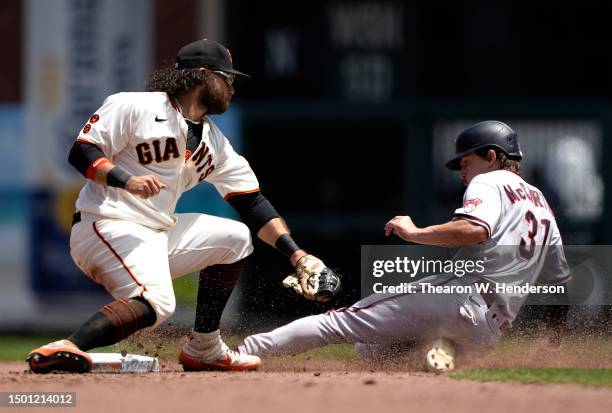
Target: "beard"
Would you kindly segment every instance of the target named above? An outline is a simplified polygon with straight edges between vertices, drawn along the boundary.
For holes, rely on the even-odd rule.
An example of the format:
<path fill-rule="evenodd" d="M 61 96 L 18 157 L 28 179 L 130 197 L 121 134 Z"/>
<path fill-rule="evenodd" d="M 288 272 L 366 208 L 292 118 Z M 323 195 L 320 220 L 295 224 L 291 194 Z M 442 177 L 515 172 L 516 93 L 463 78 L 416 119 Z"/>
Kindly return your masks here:
<path fill-rule="evenodd" d="M 231 95 L 228 91 L 228 88 L 223 85 L 223 87 L 219 87 L 219 83 L 212 78 L 210 74 L 206 73 L 204 80 L 204 87 L 201 91 L 199 97 L 200 103 L 208 109 L 207 113 L 212 114 L 222 114 L 229 108 L 231 100 Z"/>

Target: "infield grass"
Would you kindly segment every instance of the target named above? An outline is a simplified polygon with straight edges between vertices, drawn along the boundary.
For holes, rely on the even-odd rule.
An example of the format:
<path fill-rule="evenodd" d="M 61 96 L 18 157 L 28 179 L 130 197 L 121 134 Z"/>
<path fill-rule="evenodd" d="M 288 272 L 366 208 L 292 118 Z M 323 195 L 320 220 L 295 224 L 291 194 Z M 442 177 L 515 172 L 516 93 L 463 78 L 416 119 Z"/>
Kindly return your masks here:
<path fill-rule="evenodd" d="M 24 336 L 14 335 L 8 336 L 4 335 L 0 337 L 0 361 L 21 361 L 25 360 L 30 351 L 35 348 L 39 347 L 53 341 L 61 339 L 63 337 L 45 336 Z M 94 349 L 90 352 L 120 352 L 119 345 L 111 346 Z M 137 348 L 134 344 L 133 348 Z"/>
<path fill-rule="evenodd" d="M 612 369 L 550 368 L 481 368 L 479 369 L 472 369 L 451 373 L 449 376 L 454 379 L 463 380 L 472 380 L 493 382 L 497 381 L 502 382 L 516 382 L 526 384 L 538 383 L 539 384 L 576 384 L 594 386 L 612 387 Z"/>
<path fill-rule="evenodd" d="M 0 337 L 0 361 L 20 361 L 24 360 L 30 351 L 35 348 L 60 338 L 53 338 L 46 336 L 6 336 L 4 335 Z"/>
<path fill-rule="evenodd" d="M 149 355 L 168 360 L 176 359 L 181 345 L 180 339 L 176 337 L 156 337 L 152 340 L 141 340 L 129 338 L 115 345 L 93 349 L 89 352 L 112 352 L 119 353 L 123 351 L 133 354 Z M 31 350 L 48 343 L 63 338 L 50 336 L 31 336 L 5 335 L 0 337 L 0 361 L 23 361 Z M 353 360 L 357 358 L 351 345 L 341 344 L 323 347 L 295 356 L 295 359 L 304 360 L 314 359 L 319 360 Z M 242 342 L 243 337 L 237 336 L 223 337 L 229 346 Z"/>

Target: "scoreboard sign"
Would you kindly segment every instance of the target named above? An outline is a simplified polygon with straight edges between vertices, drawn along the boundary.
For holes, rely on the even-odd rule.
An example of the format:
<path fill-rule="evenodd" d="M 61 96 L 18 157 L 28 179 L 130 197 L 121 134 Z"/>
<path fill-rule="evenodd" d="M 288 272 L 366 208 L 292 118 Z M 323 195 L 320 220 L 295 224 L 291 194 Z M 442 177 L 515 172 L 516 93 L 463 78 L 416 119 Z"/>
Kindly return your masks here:
<path fill-rule="evenodd" d="M 255 81 L 244 86 L 247 94 L 301 97 L 339 97 L 348 102 L 383 103 L 389 101 L 397 94 L 398 76 L 405 44 L 405 5 L 399 2 L 285 2 L 275 5 L 273 14 L 263 10 L 254 2 L 245 2 L 238 7 L 230 7 L 229 13 L 242 20 L 250 15 L 248 33 L 234 32 L 234 18 L 228 19 L 228 27 L 231 34 L 229 44 L 235 56 L 237 67 L 254 75 Z"/>

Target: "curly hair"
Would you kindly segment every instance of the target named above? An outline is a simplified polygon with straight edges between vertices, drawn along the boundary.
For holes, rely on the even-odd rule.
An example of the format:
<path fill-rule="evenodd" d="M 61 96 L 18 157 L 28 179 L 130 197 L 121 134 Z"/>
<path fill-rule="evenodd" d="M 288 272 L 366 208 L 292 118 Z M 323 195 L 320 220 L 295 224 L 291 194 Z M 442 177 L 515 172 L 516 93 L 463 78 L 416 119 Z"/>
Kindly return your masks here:
<path fill-rule="evenodd" d="M 205 76 L 197 68 L 193 69 L 175 69 L 173 64 L 169 64 L 154 71 L 151 75 L 146 86 L 148 92 L 165 92 L 172 96 L 178 96 L 187 92 L 196 86 L 203 84 L 205 81 Z"/>

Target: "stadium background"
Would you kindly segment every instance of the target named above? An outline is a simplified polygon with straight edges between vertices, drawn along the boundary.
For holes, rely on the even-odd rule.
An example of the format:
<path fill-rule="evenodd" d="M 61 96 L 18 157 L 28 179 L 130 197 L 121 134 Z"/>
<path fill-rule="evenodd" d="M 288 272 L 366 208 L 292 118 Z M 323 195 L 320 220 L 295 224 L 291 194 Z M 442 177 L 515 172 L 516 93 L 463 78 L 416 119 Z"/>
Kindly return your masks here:
<path fill-rule="evenodd" d="M 254 81 L 239 84 L 231 111 L 215 120 L 252 164 L 264 192 L 290 224 L 299 243 L 344 273 L 345 288 L 336 306 L 348 305 L 359 298 L 359 245 L 394 243 L 384 237 L 383 225 L 392 215 L 410 214 L 419 226 L 444 221 L 460 202 L 463 186 L 442 164 L 452 151 L 452 139 L 460 129 L 475 121 L 493 118 L 509 122 L 521 136 L 525 156 L 524 177 L 541 188 L 556 211 L 565 244 L 612 244 L 612 222 L 609 199 L 612 170 L 604 161 L 612 143 L 612 86 L 606 22 L 611 6 L 590 7 L 586 2 L 537 2 L 367 1 L 251 2 L 244 0 L 119 1 L 115 0 L 8 0 L 0 3 L 0 33 L 4 40 L 0 70 L 0 242 L 0 332 L 63 332 L 76 326 L 108 299 L 104 291 L 79 272 L 69 259 L 67 238 L 74 200 L 83 181 L 65 162 L 67 151 L 78 130 L 108 94 L 126 90 L 142 90 L 150 70 L 172 59 L 179 46 L 201 37 L 216 38 L 231 49 L 236 67 L 252 75 Z M 281 255 L 259 242 L 224 318 L 225 326 L 250 330 L 328 308 L 291 297 L 279 287 L 281 278 L 292 269 Z M 210 187 L 204 186 L 185 195 L 177 209 L 235 216 Z M 188 276 L 174 284 L 182 304 L 175 321 L 190 324 L 196 279 Z M 572 310 L 597 326 L 610 317 L 609 306 L 585 306 Z"/>

